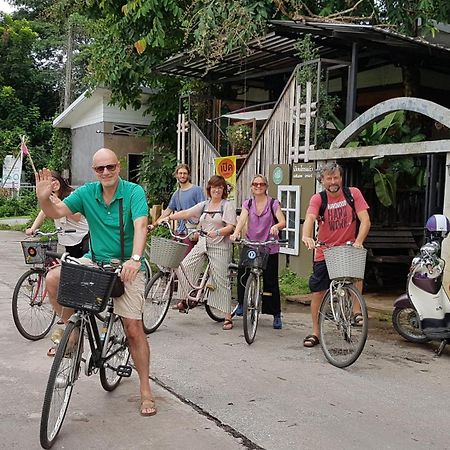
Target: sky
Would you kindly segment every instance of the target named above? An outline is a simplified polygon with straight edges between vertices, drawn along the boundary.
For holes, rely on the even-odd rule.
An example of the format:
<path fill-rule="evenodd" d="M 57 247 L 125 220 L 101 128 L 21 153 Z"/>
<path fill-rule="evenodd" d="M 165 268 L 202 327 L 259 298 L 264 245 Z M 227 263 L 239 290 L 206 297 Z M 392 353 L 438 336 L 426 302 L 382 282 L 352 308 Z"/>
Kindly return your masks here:
<path fill-rule="evenodd" d="M 9 13 L 12 12 L 13 9 L 11 5 L 10 5 L 4 0 L 0 0 L 0 11 Z"/>

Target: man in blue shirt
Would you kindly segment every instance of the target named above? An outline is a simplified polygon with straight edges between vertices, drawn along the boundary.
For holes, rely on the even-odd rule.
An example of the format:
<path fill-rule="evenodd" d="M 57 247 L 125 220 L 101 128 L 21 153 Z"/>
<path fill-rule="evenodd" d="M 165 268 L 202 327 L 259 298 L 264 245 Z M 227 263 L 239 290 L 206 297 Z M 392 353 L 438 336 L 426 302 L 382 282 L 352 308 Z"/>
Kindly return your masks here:
<path fill-rule="evenodd" d="M 120 297 L 114 299 L 114 311 L 122 318 L 130 349 L 140 379 L 141 415 L 149 416 L 157 414 L 149 382 L 149 372 L 150 350 L 143 328 L 142 321 L 144 282 L 145 278 L 141 268 L 141 259 L 145 248 L 148 218 L 148 208 L 144 191 L 140 186 L 120 178 L 120 164 L 115 153 L 111 149 L 102 148 L 95 153 L 93 159 L 93 169 L 99 181 L 92 183 L 88 183 L 79 188 L 61 202 L 55 203 L 50 202 L 51 188 L 51 172 L 47 169 L 40 170 L 36 177 L 36 192 L 41 208 L 48 217 L 55 219 L 79 212 L 85 216 L 89 225 L 91 237 L 91 251 L 82 262 L 89 264 L 93 259 L 97 262 L 108 262 L 114 258 L 121 259 L 121 249 L 119 207 L 119 199 L 123 199 L 124 245 L 124 259 L 120 276 L 125 286 L 125 293 Z M 60 275 L 60 267 L 48 272 L 46 283 L 50 300 L 55 310 L 66 323 L 72 311 L 64 309 L 64 315 L 61 307 L 57 302 L 57 293 Z"/>
<path fill-rule="evenodd" d="M 173 212 L 175 212 L 188 209 L 205 200 L 205 196 L 202 188 L 190 182 L 190 167 L 186 164 L 180 164 L 175 168 L 174 175 L 178 182 L 179 186 L 176 192 L 172 195 L 167 208 L 162 212 L 160 217 L 155 222 L 154 226 L 158 226 L 161 222 Z M 181 236 L 186 235 L 191 229 L 196 228 L 197 223 L 183 220 L 179 220 L 178 223 L 176 233 Z M 195 242 L 186 238 L 185 242 L 192 248 Z"/>

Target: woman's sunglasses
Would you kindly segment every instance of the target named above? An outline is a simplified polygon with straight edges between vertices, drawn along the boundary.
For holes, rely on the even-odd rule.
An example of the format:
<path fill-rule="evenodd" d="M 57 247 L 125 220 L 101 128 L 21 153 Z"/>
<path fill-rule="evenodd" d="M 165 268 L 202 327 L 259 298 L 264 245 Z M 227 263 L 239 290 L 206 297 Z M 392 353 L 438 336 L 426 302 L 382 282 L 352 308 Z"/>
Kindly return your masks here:
<path fill-rule="evenodd" d="M 255 182 L 251 184 L 253 185 L 251 186 L 256 187 L 265 187 L 266 185 L 266 183 L 258 183 Z"/>

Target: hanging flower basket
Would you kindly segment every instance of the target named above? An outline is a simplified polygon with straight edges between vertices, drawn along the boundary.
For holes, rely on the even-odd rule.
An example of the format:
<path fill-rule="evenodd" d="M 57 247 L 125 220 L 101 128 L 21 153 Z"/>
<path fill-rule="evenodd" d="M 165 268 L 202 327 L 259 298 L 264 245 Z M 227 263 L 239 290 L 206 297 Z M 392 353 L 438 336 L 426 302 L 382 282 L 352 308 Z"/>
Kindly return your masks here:
<path fill-rule="evenodd" d="M 230 144 L 234 154 L 239 154 L 248 153 L 252 145 L 252 129 L 248 126 L 240 124 L 241 125 L 232 125 L 227 128 L 226 133 L 227 138 Z"/>

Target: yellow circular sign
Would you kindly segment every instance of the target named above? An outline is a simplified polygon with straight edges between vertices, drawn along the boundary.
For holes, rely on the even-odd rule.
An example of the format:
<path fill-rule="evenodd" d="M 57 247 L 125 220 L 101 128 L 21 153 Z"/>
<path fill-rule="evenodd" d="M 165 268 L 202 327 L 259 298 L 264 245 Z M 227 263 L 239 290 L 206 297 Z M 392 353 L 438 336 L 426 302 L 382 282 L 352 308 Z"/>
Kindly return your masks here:
<path fill-rule="evenodd" d="M 231 178 L 233 175 L 235 171 L 235 167 L 234 163 L 231 159 L 227 158 L 223 158 L 218 165 L 218 174 L 222 176 L 226 179 Z"/>

